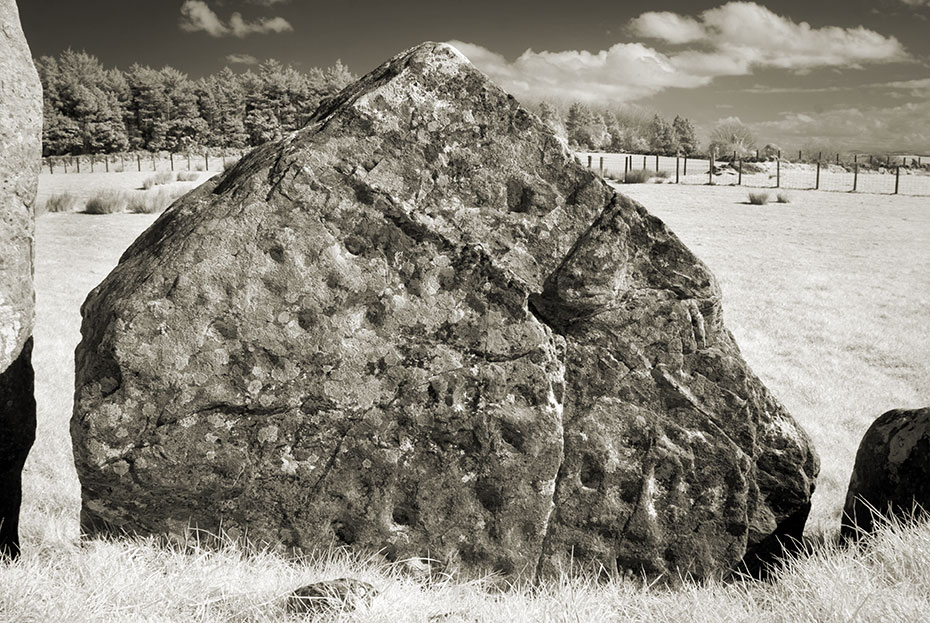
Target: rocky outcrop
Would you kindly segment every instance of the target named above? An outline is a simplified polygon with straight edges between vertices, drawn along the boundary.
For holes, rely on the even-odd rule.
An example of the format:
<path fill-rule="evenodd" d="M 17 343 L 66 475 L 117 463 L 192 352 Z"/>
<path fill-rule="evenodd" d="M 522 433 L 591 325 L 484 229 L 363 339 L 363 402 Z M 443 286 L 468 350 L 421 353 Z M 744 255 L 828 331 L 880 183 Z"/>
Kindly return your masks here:
<path fill-rule="evenodd" d="M 890 518 L 907 521 L 915 517 L 925 516 L 930 508 L 930 407 L 910 410 L 897 409 L 886 412 L 874 421 L 862 439 L 857 454 L 847 493 L 840 533 L 844 539 L 856 538 L 870 533 L 879 525 Z"/>
<path fill-rule="evenodd" d="M 380 592 L 369 583 L 351 578 L 340 578 L 338 579 L 318 582 L 301 587 L 292 592 L 286 599 L 285 608 L 288 612 L 304 615 L 322 616 L 327 614 L 342 613 L 354 611 L 368 604 Z"/>
<path fill-rule="evenodd" d="M 39 79 L 20 25 L 18 9 L 14 0 L 0 0 L 0 142 L 0 557 L 15 557 L 19 552 L 18 524 L 21 499 L 21 474 L 25 460 L 34 440 L 36 423 L 33 375 L 31 359 L 34 316 L 33 259 L 34 204 L 41 154 L 42 97 Z"/>
<path fill-rule="evenodd" d="M 306 128 L 249 154 L 230 172 L 178 202 L 128 249 L 115 271 L 87 298 L 79 348 L 72 436 L 83 494 L 82 525 L 85 532 L 181 533 L 191 525 L 307 550 L 336 544 L 381 551 L 389 558 L 428 557 L 462 569 L 489 569 L 516 574 L 590 567 L 713 577 L 777 551 L 772 535 L 800 536 L 817 472 L 817 458 L 806 435 L 749 370 L 722 321 L 719 289 L 712 275 L 661 222 L 577 163 L 563 142 L 447 45 L 425 44 L 394 58 L 322 106 Z"/>

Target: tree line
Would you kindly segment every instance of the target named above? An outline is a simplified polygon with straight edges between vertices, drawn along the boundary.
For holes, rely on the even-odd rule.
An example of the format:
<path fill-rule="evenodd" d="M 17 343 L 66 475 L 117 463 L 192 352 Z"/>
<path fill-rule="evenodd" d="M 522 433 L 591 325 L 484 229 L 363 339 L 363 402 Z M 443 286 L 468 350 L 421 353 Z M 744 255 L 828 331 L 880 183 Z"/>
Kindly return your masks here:
<path fill-rule="evenodd" d="M 553 131 L 567 139 L 571 147 L 578 150 L 630 153 L 646 153 L 664 155 L 689 155 L 698 151 L 694 125 L 686 118 L 677 115 L 671 123 L 657 114 L 650 114 L 640 108 L 595 109 L 579 102 L 572 103 L 566 110 L 544 101 L 536 105 L 536 112 Z"/>
<path fill-rule="evenodd" d="M 105 68 L 95 56 L 68 49 L 56 57 L 43 56 L 35 61 L 44 91 L 43 151 L 45 156 L 115 153 L 133 150 L 182 152 L 197 147 L 244 149 L 273 140 L 304 126 L 323 100 L 357 79 L 340 61 L 330 68 L 312 68 L 306 73 L 272 59 L 238 74 L 227 67 L 215 74 L 195 80 L 173 67 L 154 68 L 134 63 L 128 70 Z M 561 107 L 545 101 L 534 106 L 540 118 L 577 150 L 690 155 L 698 151 L 694 125 L 689 119 L 677 115 L 671 122 L 658 115 L 633 106 L 596 108 L 577 102 Z M 731 147 L 720 145 L 719 153 Z"/>
<path fill-rule="evenodd" d="M 86 53 L 66 50 L 57 57 L 44 56 L 35 61 L 44 91 L 43 156 L 111 153 L 135 150 L 179 152 L 194 147 L 246 148 L 276 139 L 305 125 L 322 100 L 337 92 L 356 78 L 340 61 L 330 68 L 314 68 L 305 73 L 271 59 L 241 74 L 228 68 L 196 81 L 171 66 L 158 69 L 133 63 L 128 71 L 105 68 L 97 58 Z"/>

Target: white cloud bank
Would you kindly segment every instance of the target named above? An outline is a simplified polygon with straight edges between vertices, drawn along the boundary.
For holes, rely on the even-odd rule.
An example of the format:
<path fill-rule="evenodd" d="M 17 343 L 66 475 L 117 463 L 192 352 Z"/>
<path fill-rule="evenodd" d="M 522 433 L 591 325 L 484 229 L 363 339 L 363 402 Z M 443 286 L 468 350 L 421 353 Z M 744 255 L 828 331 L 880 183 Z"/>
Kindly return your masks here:
<path fill-rule="evenodd" d="M 214 37 L 234 36 L 241 38 L 251 34 L 264 34 L 288 32 L 293 30 L 291 24 L 282 17 L 262 18 L 251 22 L 244 19 L 240 13 L 236 12 L 231 15 L 228 23 L 223 22 L 204 0 L 185 0 L 181 7 L 181 14 L 180 25 L 181 29 L 190 32 L 198 32 L 202 31 Z"/>
<path fill-rule="evenodd" d="M 646 12 L 629 23 L 630 32 L 639 37 L 660 41 L 668 49 L 665 53 L 641 43 L 619 43 L 599 52 L 576 50 L 553 52 L 528 50 L 512 61 L 479 45 L 458 41 L 450 41 L 477 66 L 514 95 L 530 99 L 551 98 L 590 101 L 630 101 L 651 95 L 670 87 L 693 88 L 709 84 L 715 77 L 748 75 L 758 68 L 778 68 L 801 72 L 824 67 L 858 67 L 867 64 L 903 61 L 909 58 L 899 40 L 865 28 L 813 27 L 804 22 L 797 23 L 753 2 L 730 2 L 694 17 L 668 12 Z"/>

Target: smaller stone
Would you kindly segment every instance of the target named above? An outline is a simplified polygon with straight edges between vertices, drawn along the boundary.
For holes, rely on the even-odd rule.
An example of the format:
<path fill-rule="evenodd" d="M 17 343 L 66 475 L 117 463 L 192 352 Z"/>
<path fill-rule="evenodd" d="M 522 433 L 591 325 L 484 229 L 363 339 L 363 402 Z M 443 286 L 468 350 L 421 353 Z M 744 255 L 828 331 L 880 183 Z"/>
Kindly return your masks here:
<path fill-rule="evenodd" d="M 333 580 L 318 582 L 298 588 L 288 597 L 286 605 L 287 610 L 293 613 L 319 615 L 329 612 L 346 612 L 353 611 L 366 604 L 380 592 L 367 582 L 348 578 L 340 578 Z"/>
<path fill-rule="evenodd" d="M 890 410 L 876 419 L 863 437 L 858 450 L 846 498 L 841 529 L 843 539 L 855 538 L 873 532 L 876 525 L 889 518 L 905 520 L 926 515 L 930 508 L 930 407 L 911 410 Z"/>

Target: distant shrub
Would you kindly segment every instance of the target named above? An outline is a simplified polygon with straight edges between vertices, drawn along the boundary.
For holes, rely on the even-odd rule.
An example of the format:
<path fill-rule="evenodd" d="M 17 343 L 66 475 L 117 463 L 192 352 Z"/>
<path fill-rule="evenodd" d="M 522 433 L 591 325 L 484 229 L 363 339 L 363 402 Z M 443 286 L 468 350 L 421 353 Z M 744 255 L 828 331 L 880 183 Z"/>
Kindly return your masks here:
<path fill-rule="evenodd" d="M 239 159 L 234 159 L 236 160 L 227 160 L 224 166 L 224 172 L 231 170 L 239 161 Z"/>
<path fill-rule="evenodd" d="M 174 181 L 175 177 L 174 173 L 168 171 L 164 171 L 146 179 L 143 183 L 143 187 L 146 191 L 157 185 L 161 185 L 168 184 Z"/>
<path fill-rule="evenodd" d="M 182 182 L 188 182 L 197 181 L 201 175 L 197 172 L 190 171 L 188 172 L 179 172 L 177 175 L 177 181 Z"/>
<path fill-rule="evenodd" d="M 128 204 L 127 208 L 129 212 L 141 214 L 148 214 L 159 213 L 163 211 L 179 197 L 185 194 L 187 190 L 183 188 L 171 187 L 162 188 L 133 194 L 128 200 Z"/>
<path fill-rule="evenodd" d="M 90 214 L 109 214 L 123 211 L 127 204 L 128 197 L 126 191 L 110 190 L 104 190 L 89 199 L 85 206 L 85 213 Z"/>
<path fill-rule="evenodd" d="M 655 172 L 649 169 L 636 169 L 627 172 L 622 183 L 630 184 L 637 183 L 646 183 L 656 175 Z"/>
<path fill-rule="evenodd" d="M 776 197 L 778 203 L 790 203 L 790 198 L 788 194 L 783 192 L 779 192 Z"/>
<path fill-rule="evenodd" d="M 666 170 L 660 170 L 655 173 L 655 177 L 664 180 L 668 179 L 670 176 L 670 171 Z"/>
<path fill-rule="evenodd" d="M 750 204 L 757 205 L 764 205 L 768 203 L 769 199 L 769 193 L 752 193 L 751 191 L 748 195 L 748 200 Z"/>
<path fill-rule="evenodd" d="M 80 199 L 75 195 L 69 192 L 52 195 L 45 203 L 45 211 L 57 213 L 64 212 L 71 212 L 79 205 Z"/>

